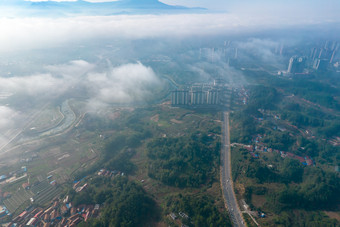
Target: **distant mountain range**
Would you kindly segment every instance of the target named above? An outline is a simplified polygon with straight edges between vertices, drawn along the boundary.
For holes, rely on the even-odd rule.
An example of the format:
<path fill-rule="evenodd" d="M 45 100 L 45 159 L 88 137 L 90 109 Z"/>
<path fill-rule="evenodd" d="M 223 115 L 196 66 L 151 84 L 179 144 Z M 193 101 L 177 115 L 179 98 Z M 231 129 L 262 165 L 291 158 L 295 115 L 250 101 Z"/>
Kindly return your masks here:
<path fill-rule="evenodd" d="M 81 0 L 71 2 L 69 1 L 62 2 L 50 1 L 33 2 L 21 0 L 0 0 L 0 12 L 8 16 L 12 13 L 19 12 L 21 16 L 61 16 L 84 15 L 106 15 L 129 14 L 164 14 L 187 13 L 202 13 L 207 10 L 203 8 L 189 8 L 181 6 L 173 6 L 165 4 L 156 0 L 122 0 L 110 2 L 94 3 Z M 7 14 L 3 11 L 7 10 Z"/>

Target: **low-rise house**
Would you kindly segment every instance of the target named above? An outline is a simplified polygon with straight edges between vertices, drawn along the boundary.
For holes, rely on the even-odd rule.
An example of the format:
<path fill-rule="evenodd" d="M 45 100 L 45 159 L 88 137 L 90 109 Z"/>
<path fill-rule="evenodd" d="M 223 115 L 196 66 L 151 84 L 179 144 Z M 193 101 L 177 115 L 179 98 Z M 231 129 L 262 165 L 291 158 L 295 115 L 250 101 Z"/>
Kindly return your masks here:
<path fill-rule="evenodd" d="M 170 216 L 174 221 L 177 217 L 175 214 L 176 213 L 171 213 Z"/>

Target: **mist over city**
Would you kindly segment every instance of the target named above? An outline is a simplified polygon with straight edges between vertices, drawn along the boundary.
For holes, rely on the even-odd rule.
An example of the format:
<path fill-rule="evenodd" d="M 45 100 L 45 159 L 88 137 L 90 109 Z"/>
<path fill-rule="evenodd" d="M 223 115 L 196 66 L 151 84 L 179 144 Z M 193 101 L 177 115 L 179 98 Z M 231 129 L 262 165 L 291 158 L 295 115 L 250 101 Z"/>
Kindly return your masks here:
<path fill-rule="evenodd" d="M 340 169 L 340 25 L 340 2 L 334 0 L 318 1 L 256 1 L 156 0 L 80 1 L 2 0 L 0 5 L 0 223 L 4 226 L 338 226 L 340 222 Z"/>

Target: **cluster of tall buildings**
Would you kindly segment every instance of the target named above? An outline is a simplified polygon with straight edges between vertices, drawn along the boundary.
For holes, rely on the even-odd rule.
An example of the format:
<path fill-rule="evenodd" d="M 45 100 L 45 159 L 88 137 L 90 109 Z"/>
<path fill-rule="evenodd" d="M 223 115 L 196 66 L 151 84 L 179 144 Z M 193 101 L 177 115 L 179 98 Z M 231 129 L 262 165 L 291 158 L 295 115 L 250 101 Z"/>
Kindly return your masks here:
<path fill-rule="evenodd" d="M 332 42 L 326 41 L 324 45 L 323 46 L 319 48 L 315 47 L 311 50 L 310 58 L 313 60 L 318 59 L 326 59 L 330 62 L 328 63 L 332 63 L 339 47 L 340 47 L 340 44 L 337 42 L 336 41 Z"/>
<path fill-rule="evenodd" d="M 221 105 L 221 91 L 218 89 L 213 88 L 207 89 L 196 89 L 192 87 L 190 90 L 178 90 L 172 91 L 171 98 L 171 102 L 173 106 L 204 106 Z"/>
<path fill-rule="evenodd" d="M 329 65 L 333 63 L 337 54 L 337 50 L 339 49 L 340 45 L 339 43 L 335 41 L 331 42 L 327 40 L 323 46 L 319 48 L 315 47 L 311 50 L 310 57 L 310 58 L 312 62 L 312 67 L 314 70 L 321 71 L 326 71 Z"/>
<path fill-rule="evenodd" d="M 316 71 L 323 72 L 327 71 L 331 65 L 332 64 L 338 59 L 337 51 L 340 47 L 340 43 L 335 41 L 333 42 L 326 41 L 324 44 L 319 47 L 313 47 L 311 50 L 309 57 L 305 56 L 294 56 L 290 58 L 287 73 L 292 74 L 296 74 L 303 73 L 305 68 L 307 67 L 311 68 Z"/>
<path fill-rule="evenodd" d="M 313 65 L 313 69 L 317 70 L 318 71 L 322 71 L 322 72 L 326 71 L 329 64 L 329 60 L 327 59 L 320 59 L 318 58 L 314 60 Z"/>
<path fill-rule="evenodd" d="M 305 67 L 306 59 L 307 58 L 303 57 L 294 56 L 290 58 L 287 72 L 290 73 L 294 74 L 297 73 L 303 73 Z"/>
<path fill-rule="evenodd" d="M 228 40 L 230 41 L 224 41 L 224 45 L 219 47 L 205 48 L 200 48 L 199 51 L 199 60 L 203 60 L 208 61 L 212 63 L 219 62 L 221 61 L 228 64 L 229 65 L 233 65 L 237 61 L 239 53 L 238 47 L 235 45 L 233 45 L 232 41 Z"/>

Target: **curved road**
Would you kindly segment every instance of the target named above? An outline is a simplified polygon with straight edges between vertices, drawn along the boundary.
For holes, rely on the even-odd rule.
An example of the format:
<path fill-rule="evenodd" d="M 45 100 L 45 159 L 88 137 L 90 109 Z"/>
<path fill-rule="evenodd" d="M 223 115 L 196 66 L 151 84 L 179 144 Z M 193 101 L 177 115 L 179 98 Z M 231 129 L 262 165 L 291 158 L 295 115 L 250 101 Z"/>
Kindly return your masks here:
<path fill-rule="evenodd" d="M 56 136 L 60 135 L 68 130 L 68 129 L 73 128 L 76 123 L 77 120 L 77 116 L 69 105 L 68 100 L 66 100 L 62 103 L 61 110 L 62 115 L 63 114 L 64 118 L 59 124 L 52 128 L 46 131 L 34 136 L 21 138 L 18 140 L 15 146 L 3 151 L 5 153 L 13 150 L 23 145 L 49 137 Z M 21 134 L 39 115 L 39 113 L 35 114 L 34 115 L 24 128 L 23 128 L 7 143 L 4 146 L 0 147 L 0 151 L 1 151 Z M 78 120 L 77 124 L 79 124 Z"/>
<path fill-rule="evenodd" d="M 221 182 L 223 195 L 225 202 L 225 204 L 228 210 L 233 226 L 241 227 L 245 227 L 244 221 L 235 196 L 233 188 L 233 183 L 231 175 L 231 161 L 230 146 L 229 123 L 229 112 L 223 112 L 222 138 L 221 159 Z"/>

